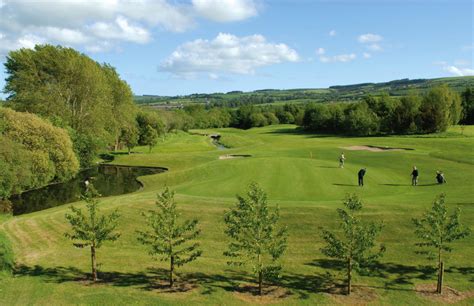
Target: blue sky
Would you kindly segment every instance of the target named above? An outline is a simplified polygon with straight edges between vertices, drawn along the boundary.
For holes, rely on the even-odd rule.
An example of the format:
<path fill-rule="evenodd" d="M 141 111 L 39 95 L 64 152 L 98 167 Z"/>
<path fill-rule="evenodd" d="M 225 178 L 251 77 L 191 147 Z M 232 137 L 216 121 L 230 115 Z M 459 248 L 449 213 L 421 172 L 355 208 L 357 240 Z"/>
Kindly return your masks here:
<path fill-rule="evenodd" d="M 3 62 L 8 51 L 23 47 L 31 47 L 36 43 L 50 43 L 70 46 L 84 52 L 95 60 L 112 64 L 137 94 L 171 95 L 242 90 L 246 91 L 267 88 L 319 88 L 334 85 L 386 81 L 403 78 L 430 78 L 450 76 L 473 75 L 473 1 L 455 0 L 347 0 L 343 1 L 317 0 L 198 0 L 181 1 L 161 0 L 94 0 L 86 1 L 70 0 L 54 1 L 0 0 L 0 55 Z M 0 87 L 4 86 L 5 73 L 0 72 Z"/>

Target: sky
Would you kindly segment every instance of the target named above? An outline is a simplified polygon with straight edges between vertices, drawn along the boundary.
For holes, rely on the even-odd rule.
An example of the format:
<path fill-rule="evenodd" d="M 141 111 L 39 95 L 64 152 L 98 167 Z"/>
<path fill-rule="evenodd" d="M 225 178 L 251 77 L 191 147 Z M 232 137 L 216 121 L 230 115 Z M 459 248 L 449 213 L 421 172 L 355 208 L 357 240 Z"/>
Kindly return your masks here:
<path fill-rule="evenodd" d="M 83 52 L 98 62 L 111 64 L 130 85 L 135 94 L 174 95 L 201 93 L 226 92 L 236 90 L 249 91 L 258 89 L 323 88 L 335 85 L 388 81 L 405 78 L 411 79 L 474 75 L 473 60 L 473 1 L 467 0 L 173 0 L 0 0 L 0 59 L 2 66 L 9 51 L 46 43 L 71 47 Z M 0 73 L 0 87 L 4 88 L 6 75 L 4 68 Z"/>

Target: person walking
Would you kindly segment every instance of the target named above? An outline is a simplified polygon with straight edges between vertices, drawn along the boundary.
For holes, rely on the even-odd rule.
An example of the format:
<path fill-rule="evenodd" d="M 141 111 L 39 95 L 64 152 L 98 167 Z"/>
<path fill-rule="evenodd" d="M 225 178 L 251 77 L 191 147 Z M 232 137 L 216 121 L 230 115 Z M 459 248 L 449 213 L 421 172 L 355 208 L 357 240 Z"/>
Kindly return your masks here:
<path fill-rule="evenodd" d="M 344 152 L 342 152 L 339 159 L 339 166 L 340 168 L 344 168 L 345 159 Z"/>
<path fill-rule="evenodd" d="M 417 186 L 418 180 L 419 172 L 416 166 L 413 166 L 413 170 L 411 174 L 412 178 L 412 186 Z"/>
<path fill-rule="evenodd" d="M 359 170 L 358 175 L 358 185 L 360 186 L 364 186 L 364 177 L 366 173 L 366 168 L 363 168 Z"/>

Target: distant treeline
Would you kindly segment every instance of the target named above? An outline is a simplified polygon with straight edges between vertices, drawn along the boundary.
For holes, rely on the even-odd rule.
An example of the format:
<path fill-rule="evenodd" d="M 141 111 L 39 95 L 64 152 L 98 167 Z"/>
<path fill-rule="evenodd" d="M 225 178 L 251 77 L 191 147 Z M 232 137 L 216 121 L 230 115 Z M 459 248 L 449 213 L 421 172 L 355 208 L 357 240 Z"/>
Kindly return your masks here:
<path fill-rule="evenodd" d="M 474 124 L 474 104 L 472 92 L 469 87 L 460 95 L 446 86 L 437 86 L 424 93 L 415 93 L 402 97 L 392 97 L 387 94 L 383 94 L 377 97 L 369 96 L 364 97 L 361 102 L 345 103 L 320 103 L 273 105 L 256 106 L 252 104 L 245 104 L 235 109 L 206 106 L 202 104 L 192 104 L 185 106 L 183 110 L 159 113 L 172 127 L 185 130 L 193 128 L 210 128 L 233 127 L 245 129 L 275 124 L 297 124 L 309 131 L 314 132 L 365 136 L 383 134 L 403 134 L 428 133 L 444 131 L 451 125 L 459 123 L 468 124 Z"/>
<path fill-rule="evenodd" d="M 358 102 L 368 95 L 378 96 L 383 93 L 387 93 L 391 96 L 398 97 L 406 96 L 412 91 L 424 93 L 432 88 L 443 84 L 447 85 L 453 90 L 460 93 L 466 88 L 474 85 L 474 77 L 451 77 L 453 78 L 429 79 L 417 79 L 413 80 L 407 79 L 396 80 L 388 82 L 376 83 L 365 83 L 349 85 L 343 85 L 333 86 L 323 89 L 313 89 L 309 88 L 291 89 L 280 90 L 276 89 L 268 89 L 256 90 L 251 92 L 235 91 L 231 91 L 226 93 L 194 94 L 168 97 L 147 95 L 141 96 L 135 96 L 134 99 L 137 104 L 171 104 L 169 103 L 190 104 L 200 103 L 208 106 L 234 108 L 247 104 L 259 105 L 261 104 L 305 102 Z"/>

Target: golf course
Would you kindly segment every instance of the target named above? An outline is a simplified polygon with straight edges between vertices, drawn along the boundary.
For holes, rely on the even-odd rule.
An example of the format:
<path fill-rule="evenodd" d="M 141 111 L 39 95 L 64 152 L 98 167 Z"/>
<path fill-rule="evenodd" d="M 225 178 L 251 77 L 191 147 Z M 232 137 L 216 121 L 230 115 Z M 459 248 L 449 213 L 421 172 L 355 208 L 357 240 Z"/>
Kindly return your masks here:
<path fill-rule="evenodd" d="M 452 243 L 453 252 L 444 254 L 445 269 L 444 284 L 452 293 L 438 297 L 425 292 L 436 285 L 436 260 L 416 253 L 418 240 L 414 233 L 412 218 L 420 218 L 425 211 L 431 208 L 436 197 L 445 192 L 449 215 L 457 208 L 461 208 L 461 222 L 474 230 L 474 126 L 452 126 L 445 133 L 398 136 L 348 137 L 306 132 L 295 125 L 285 124 L 244 130 L 232 128 L 181 131 L 166 134 L 150 151 L 148 146 L 135 147 L 130 155 L 124 150 L 116 154 L 112 164 L 131 166 L 165 167 L 167 172 L 138 177 L 144 188 L 128 194 L 100 198 L 100 211 L 105 214 L 117 209 L 120 215 L 117 230 L 121 235 L 118 241 L 105 243 L 97 252 L 99 282 L 90 282 L 90 250 L 75 248 L 65 234 L 71 228 L 64 215 L 69 212 L 69 204 L 18 216 L 1 216 L 0 227 L 10 242 L 15 256 L 16 268 L 13 277 L 0 278 L 0 305 L 52 305 L 71 304 L 108 305 L 152 304 L 159 305 L 242 305 L 252 303 L 291 305 L 351 304 L 434 305 L 449 303 L 471 306 L 474 302 L 474 234 Z M 231 267 L 223 254 L 229 242 L 225 232 L 224 214 L 237 202 L 236 195 L 244 195 L 251 182 L 257 182 L 267 194 L 270 207 L 280 207 L 280 225 L 288 227 L 288 246 L 283 256 L 281 277 L 265 283 L 273 291 L 260 298 L 243 289 L 256 282 L 250 267 Z M 362 216 L 367 220 L 384 223 L 378 241 L 385 245 L 386 251 L 375 266 L 365 273 L 353 273 L 354 293 L 350 296 L 333 293 L 332 288 L 344 283 L 344 265 L 322 254 L 321 227 L 339 232 L 337 211 L 346 195 L 356 193 L 363 202 Z M 176 192 L 175 199 L 183 219 L 196 218 L 202 233 L 197 239 L 203 252 L 197 260 L 177 269 L 175 289 L 165 287 L 167 263 L 156 260 L 148 254 L 148 249 L 137 241 L 137 232 L 146 226 L 142 213 L 155 208 L 156 197 L 166 186 Z M 418 186 L 412 186 L 410 175 L 414 165 L 420 172 Z M 357 173 L 362 167 L 367 169 L 363 188 L 357 185 Z M 437 169 L 444 172 L 447 184 L 437 184 L 435 179 Z M 343 151 L 346 159 L 344 168 L 339 168 L 339 156 Z M 208 135 L 220 135 L 218 147 Z M 72 205 L 84 209 L 85 203 L 80 201 Z"/>

